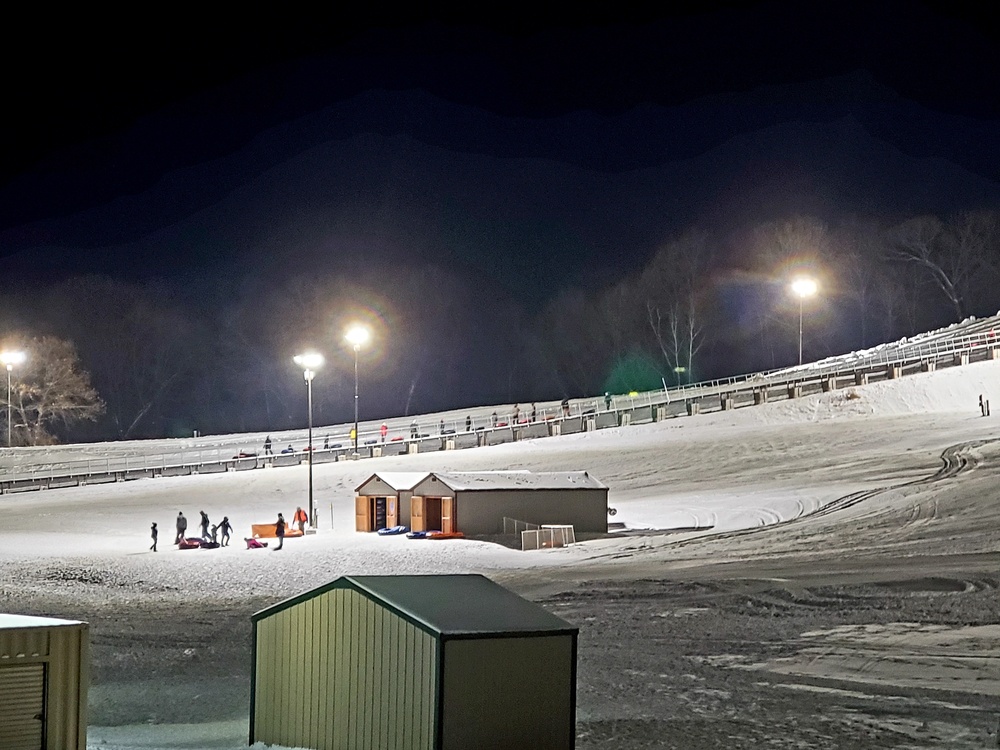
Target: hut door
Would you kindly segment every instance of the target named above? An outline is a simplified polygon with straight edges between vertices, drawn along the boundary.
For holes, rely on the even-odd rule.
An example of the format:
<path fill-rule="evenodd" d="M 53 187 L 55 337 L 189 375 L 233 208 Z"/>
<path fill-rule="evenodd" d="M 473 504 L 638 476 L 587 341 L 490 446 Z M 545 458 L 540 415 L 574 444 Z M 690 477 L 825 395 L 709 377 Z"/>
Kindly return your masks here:
<path fill-rule="evenodd" d="M 442 505 L 442 498 L 438 497 L 424 497 L 423 518 L 426 531 L 443 531 L 442 524 L 442 515 L 441 511 Z"/>
<path fill-rule="evenodd" d="M 371 504 L 368 497 L 359 495 L 356 499 L 356 531 L 361 532 L 368 532 L 372 531 Z"/>
<path fill-rule="evenodd" d="M 427 531 L 424 520 L 424 498 L 420 496 L 412 496 L 410 502 L 411 507 L 410 512 L 411 519 L 410 522 L 413 531 Z"/>
<path fill-rule="evenodd" d="M 445 533 L 451 533 L 456 531 L 454 520 L 454 499 L 449 497 L 441 498 L 441 530 Z"/>
<path fill-rule="evenodd" d="M 44 747 L 43 736 L 45 702 L 44 698 L 45 670 L 44 664 L 25 665 L 0 667 L 0 748 L 7 750 L 40 750 Z"/>
<path fill-rule="evenodd" d="M 375 497 L 373 502 L 374 506 L 374 529 L 377 530 L 387 528 L 387 497 Z"/>
<path fill-rule="evenodd" d="M 398 497 L 394 496 L 390 496 L 386 498 L 386 525 L 389 527 L 393 527 L 399 524 L 398 517 Z"/>

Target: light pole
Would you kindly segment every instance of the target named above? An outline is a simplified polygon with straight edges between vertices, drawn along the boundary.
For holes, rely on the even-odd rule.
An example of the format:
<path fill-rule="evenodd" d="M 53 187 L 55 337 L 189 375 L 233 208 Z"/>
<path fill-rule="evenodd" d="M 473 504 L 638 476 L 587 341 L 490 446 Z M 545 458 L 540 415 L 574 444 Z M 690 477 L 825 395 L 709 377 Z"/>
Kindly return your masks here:
<path fill-rule="evenodd" d="M 7 373 L 7 447 L 11 447 L 12 443 L 12 384 L 11 380 L 13 367 L 24 362 L 26 358 L 26 354 L 22 351 L 4 351 L 0 353 L 0 361 L 5 365 Z"/>
<path fill-rule="evenodd" d="M 308 496 L 309 518 L 310 527 L 316 529 L 317 525 L 313 492 L 313 449 L 312 428 L 313 424 L 312 411 L 312 382 L 316 369 L 322 365 L 324 360 L 321 354 L 312 352 L 294 356 L 293 361 L 303 368 L 305 381 L 307 385 L 308 422 Z"/>
<path fill-rule="evenodd" d="M 818 284 L 814 279 L 806 277 L 800 277 L 793 280 L 791 287 L 792 292 L 798 297 L 799 303 L 798 349 L 798 363 L 800 367 L 803 362 L 802 348 L 803 332 L 803 303 L 805 298 L 814 296 L 818 290 Z"/>
<path fill-rule="evenodd" d="M 354 415 L 353 452 L 355 459 L 358 455 L 358 399 L 359 395 L 358 382 L 358 358 L 360 349 L 363 344 L 367 343 L 370 337 L 369 329 L 361 325 L 353 325 L 346 330 L 345 339 L 352 344 L 354 353 L 354 372 L 355 376 L 354 403 Z"/>

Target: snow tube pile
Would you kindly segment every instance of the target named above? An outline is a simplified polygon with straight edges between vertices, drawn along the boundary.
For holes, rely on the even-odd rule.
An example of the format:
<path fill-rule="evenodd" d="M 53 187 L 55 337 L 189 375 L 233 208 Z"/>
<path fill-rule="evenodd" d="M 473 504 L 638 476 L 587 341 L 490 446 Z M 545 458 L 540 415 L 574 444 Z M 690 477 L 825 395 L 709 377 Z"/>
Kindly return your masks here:
<path fill-rule="evenodd" d="M 186 549 L 194 549 L 201 548 L 202 544 L 201 540 L 196 538 L 186 538 L 181 540 L 178 544 L 178 548 L 183 550 Z"/>
<path fill-rule="evenodd" d="M 406 534 L 407 538 L 412 539 L 424 539 L 428 536 L 426 531 L 413 531 Z"/>
<path fill-rule="evenodd" d="M 402 534 L 409 531 L 408 527 L 400 525 L 384 528 L 377 530 L 377 534 L 384 536 Z"/>

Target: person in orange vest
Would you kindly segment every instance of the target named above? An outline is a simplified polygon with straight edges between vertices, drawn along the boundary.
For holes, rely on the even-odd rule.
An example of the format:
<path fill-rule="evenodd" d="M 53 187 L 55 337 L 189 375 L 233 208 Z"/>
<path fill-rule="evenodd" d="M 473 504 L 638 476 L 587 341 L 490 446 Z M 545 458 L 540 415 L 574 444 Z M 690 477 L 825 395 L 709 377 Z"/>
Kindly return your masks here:
<path fill-rule="evenodd" d="M 298 525 L 299 531 L 303 533 L 305 525 L 308 520 L 308 515 L 301 507 L 297 507 L 296 511 L 293 517 L 293 522 Z"/>

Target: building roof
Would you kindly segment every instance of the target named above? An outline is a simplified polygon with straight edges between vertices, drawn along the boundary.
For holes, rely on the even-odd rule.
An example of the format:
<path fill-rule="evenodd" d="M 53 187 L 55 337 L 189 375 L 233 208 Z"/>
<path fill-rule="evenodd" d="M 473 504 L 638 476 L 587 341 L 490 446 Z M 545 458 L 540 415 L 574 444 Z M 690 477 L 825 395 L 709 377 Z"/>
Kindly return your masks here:
<path fill-rule="evenodd" d="M 253 620 L 257 621 L 335 588 L 351 588 L 371 598 L 424 630 L 436 635 L 450 637 L 515 634 L 557 633 L 576 633 L 578 629 L 534 603 L 523 598 L 483 576 L 476 574 L 444 575 L 346 576 L 303 595 L 287 600 L 255 614 Z"/>
<path fill-rule="evenodd" d="M 514 489 L 537 490 L 568 489 L 608 489 L 605 485 L 585 471 L 571 472 L 532 472 L 514 471 L 512 472 L 433 472 L 432 475 L 451 489 L 456 491 L 473 490 L 509 490 Z"/>
<path fill-rule="evenodd" d="M 423 472 L 376 472 L 369 477 L 356 488 L 355 492 L 360 491 L 363 487 L 374 479 L 379 479 L 390 487 L 395 491 L 405 491 L 410 490 L 430 474 L 425 471 Z"/>
<path fill-rule="evenodd" d="M 75 621 L 44 617 L 14 614 L 0 613 L 0 630 L 9 629 L 37 628 L 84 624 L 80 621 Z"/>

